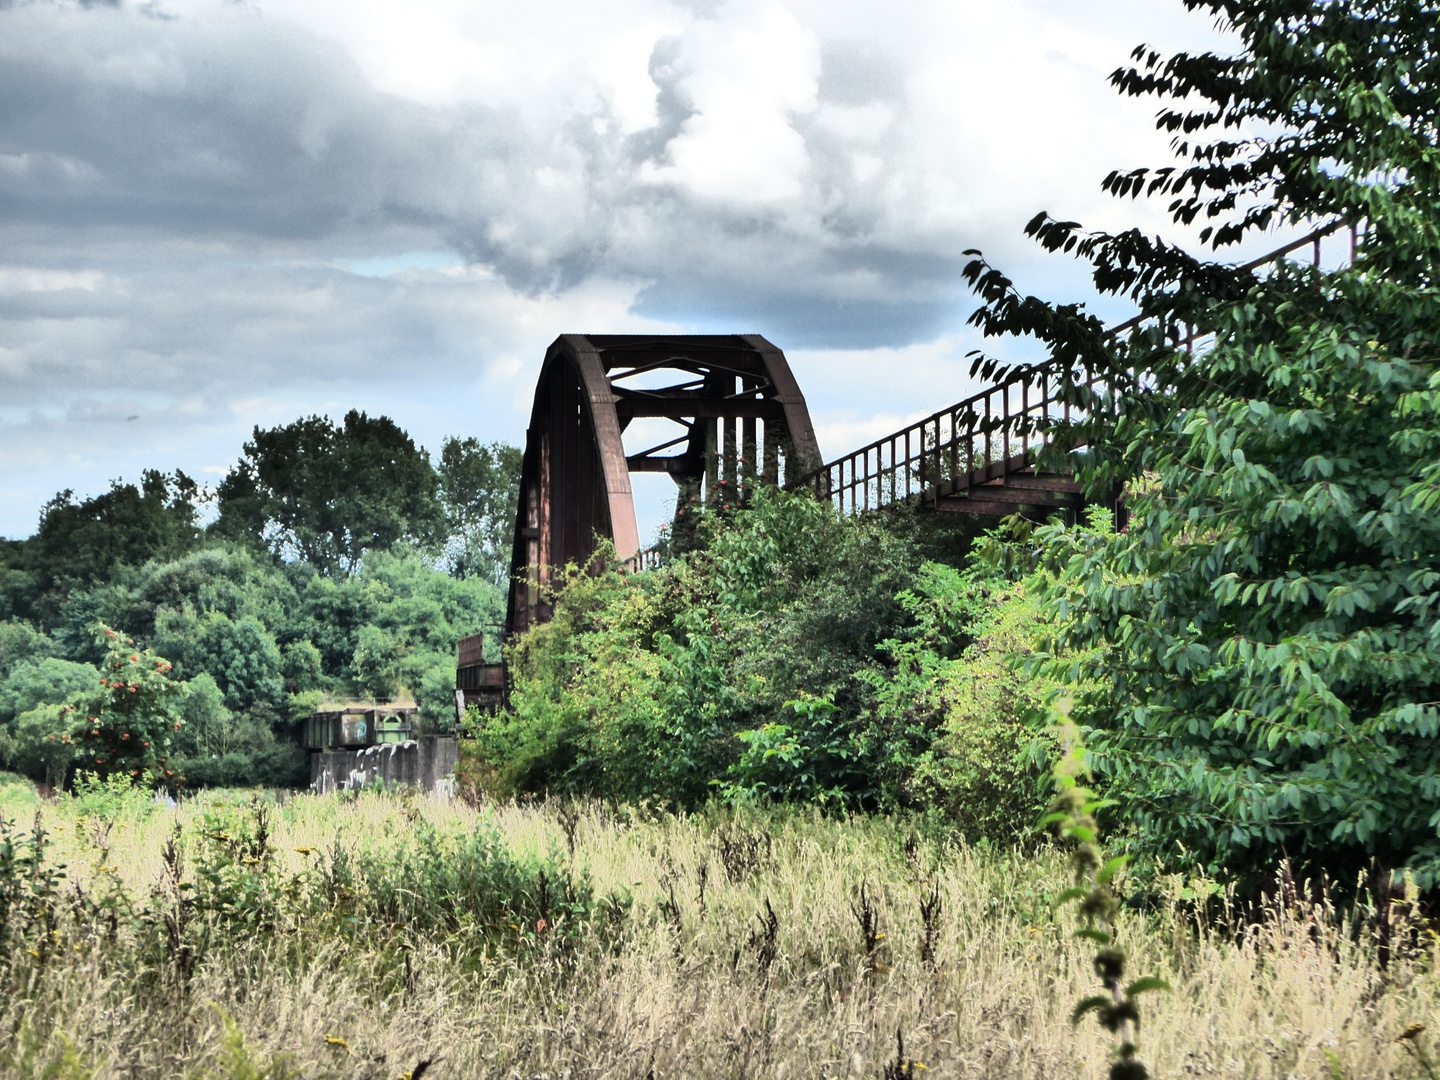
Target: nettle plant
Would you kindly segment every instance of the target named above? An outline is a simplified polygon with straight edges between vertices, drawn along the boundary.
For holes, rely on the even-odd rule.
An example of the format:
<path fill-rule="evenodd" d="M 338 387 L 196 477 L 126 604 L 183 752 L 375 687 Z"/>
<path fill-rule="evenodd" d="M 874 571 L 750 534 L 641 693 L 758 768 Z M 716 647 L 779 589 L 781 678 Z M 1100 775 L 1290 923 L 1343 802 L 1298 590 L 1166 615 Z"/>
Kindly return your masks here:
<path fill-rule="evenodd" d="M 1171 987 L 1159 977 L 1145 976 L 1125 984 L 1127 956 L 1117 941 L 1116 920 L 1120 906 L 1111 884 L 1129 861 L 1127 855 L 1105 859 L 1095 815 L 1115 801 L 1101 799 L 1079 782 L 1089 775 L 1080 729 L 1068 715 L 1068 707 L 1056 710 L 1058 737 L 1064 750 L 1052 769 L 1057 793 L 1051 811 L 1041 824 L 1055 826 L 1062 840 L 1069 844 L 1075 884 L 1057 897 L 1055 905 L 1076 904 L 1084 924 L 1075 935 L 1098 945 L 1092 962 L 1103 991 L 1079 1000 L 1072 1013 L 1072 1025 L 1093 1012 L 1103 1027 L 1117 1038 L 1109 1080 L 1146 1080 L 1150 1073 L 1138 1057 L 1139 995 Z"/>
<path fill-rule="evenodd" d="M 165 784 L 177 782 L 168 760 L 171 739 L 183 724 L 174 709 L 180 686 L 169 677 L 171 663 L 107 626 L 98 626 L 97 641 L 105 647 L 100 691 L 80 707 L 85 711 L 72 737 L 79 747 L 77 765 L 105 777 L 122 774 L 137 780 L 148 778 Z"/>

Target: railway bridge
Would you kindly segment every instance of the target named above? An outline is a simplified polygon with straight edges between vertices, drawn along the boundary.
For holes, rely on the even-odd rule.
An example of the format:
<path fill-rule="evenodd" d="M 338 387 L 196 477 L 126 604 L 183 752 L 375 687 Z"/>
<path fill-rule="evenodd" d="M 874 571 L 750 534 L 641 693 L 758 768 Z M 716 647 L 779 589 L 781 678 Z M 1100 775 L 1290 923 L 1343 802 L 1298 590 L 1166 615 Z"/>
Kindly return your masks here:
<path fill-rule="evenodd" d="M 1104 377 L 1080 362 L 1016 365 L 978 393 L 828 463 L 822 461 L 806 402 L 782 351 L 760 335 L 562 335 L 549 347 L 538 381 L 524 452 L 505 627 L 507 638 L 549 617 L 546 596 L 553 568 L 590 560 L 599 537 L 613 541 L 617 554 L 638 570 L 654 564 L 655 555 L 640 546 L 629 474 L 636 472 L 666 472 L 677 484 L 678 505 L 738 505 L 761 483 L 811 491 L 844 513 L 858 513 L 903 503 L 942 512 L 998 517 L 1016 513 L 1035 518 L 1083 508 L 1084 496 L 1071 471 L 1047 471 L 1043 462 L 1074 460 L 1041 450 L 1083 451 L 1072 433 L 1088 402 L 1105 402 L 1111 393 Z M 1237 269 L 1248 272 L 1308 249 L 1319 266 L 1322 238 L 1340 228 L 1337 221 Z M 669 436 L 642 449 L 627 449 L 623 436 L 634 420 L 668 423 Z M 1208 341 L 1192 330 L 1178 338 L 1187 350 L 1203 349 Z M 1111 329 L 1120 336 L 1142 324 L 1138 317 Z M 1350 229 L 1350 256 L 1357 239 Z"/>

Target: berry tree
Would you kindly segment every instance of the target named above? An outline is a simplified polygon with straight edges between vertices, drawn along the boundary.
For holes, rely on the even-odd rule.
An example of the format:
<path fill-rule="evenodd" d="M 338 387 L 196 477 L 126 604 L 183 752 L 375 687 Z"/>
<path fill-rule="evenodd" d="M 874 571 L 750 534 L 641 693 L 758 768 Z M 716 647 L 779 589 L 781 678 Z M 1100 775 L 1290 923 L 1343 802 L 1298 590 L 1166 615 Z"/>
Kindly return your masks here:
<path fill-rule="evenodd" d="M 97 641 L 106 647 L 100 691 L 85 703 L 85 711 L 73 737 L 81 749 L 75 758 L 79 767 L 106 776 L 123 773 L 137 780 L 149 778 L 164 784 L 174 782 L 168 760 L 170 740 L 183 723 L 176 714 L 175 703 L 180 686 L 169 677 L 169 662 L 102 624 Z"/>

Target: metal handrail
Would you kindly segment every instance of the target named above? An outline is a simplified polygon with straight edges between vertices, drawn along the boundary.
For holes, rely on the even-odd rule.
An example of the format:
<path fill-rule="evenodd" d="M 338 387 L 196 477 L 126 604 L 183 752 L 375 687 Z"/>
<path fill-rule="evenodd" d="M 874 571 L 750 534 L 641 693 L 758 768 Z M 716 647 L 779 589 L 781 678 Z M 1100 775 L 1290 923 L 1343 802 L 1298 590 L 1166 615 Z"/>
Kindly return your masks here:
<path fill-rule="evenodd" d="M 791 490 L 810 487 L 818 497 L 831 499 L 841 512 L 861 512 L 915 499 L 938 502 L 943 496 L 968 495 L 971 489 L 1032 465 L 1032 451 L 1044 446 L 1048 427 L 1069 426 L 1084 415 L 1060 390 L 1063 380 L 1079 377 L 1087 391 L 1087 400 L 1096 389 L 1098 376 L 1086 365 L 1063 364 L 1053 359 L 1034 366 L 1016 368 L 999 383 L 826 464 L 786 485 Z M 1246 272 L 1277 261 L 1306 245 L 1313 245 L 1315 266 L 1320 264 L 1322 239 L 1345 224 L 1339 219 L 1315 229 L 1303 237 L 1236 268 Z M 1147 318 L 1140 314 L 1106 331 L 1108 335 L 1122 334 L 1143 325 Z M 1209 337 L 1196 335 L 1191 327 L 1184 343 L 1190 353 Z M 1350 225 L 1352 261 L 1359 241 L 1356 227 Z M 1038 398 L 1031 402 L 1031 387 L 1038 388 Z M 1012 393 L 1018 390 L 1019 402 L 1012 402 Z"/>

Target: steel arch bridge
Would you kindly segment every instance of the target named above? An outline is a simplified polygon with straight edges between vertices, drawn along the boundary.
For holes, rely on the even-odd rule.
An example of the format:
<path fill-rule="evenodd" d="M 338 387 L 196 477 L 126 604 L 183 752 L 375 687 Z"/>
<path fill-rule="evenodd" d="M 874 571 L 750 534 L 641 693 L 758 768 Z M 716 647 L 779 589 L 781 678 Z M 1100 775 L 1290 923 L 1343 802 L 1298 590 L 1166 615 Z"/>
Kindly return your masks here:
<path fill-rule="evenodd" d="M 781 350 L 759 335 L 670 336 L 565 334 L 549 347 L 540 373 L 524 450 L 505 628 L 507 638 L 550 616 L 545 597 L 552 569 L 573 561 L 583 566 L 594 555 L 596 536 L 611 539 L 621 560 L 639 557 L 640 545 L 629 473 L 664 472 L 673 478 L 681 494 L 707 500 L 727 491 L 739 499 L 756 484 L 792 482 L 822 465 L 806 403 Z M 628 453 L 622 436 L 636 420 L 665 420 L 673 437 Z"/>
<path fill-rule="evenodd" d="M 545 598 L 553 567 L 590 562 L 597 537 L 612 539 L 618 556 L 640 569 L 646 562 L 640 547 L 629 473 L 665 472 L 675 481 L 682 496 L 738 502 L 758 483 L 807 490 L 845 514 L 902 504 L 991 518 L 1017 513 L 1041 519 L 1057 510 L 1078 511 L 1084 500 L 1074 475 L 1040 471 L 1040 451 L 1055 431 L 1064 431 L 1075 418 L 1067 384 L 1105 395 L 1104 376 L 1081 365 L 1021 365 L 981 392 L 827 464 L 822 461 L 804 398 L 782 352 L 760 335 L 561 335 L 549 348 L 540 374 L 524 453 L 505 628 L 506 638 L 550 617 Z M 1337 220 L 1240 267 L 1253 272 L 1311 247 L 1315 266 L 1321 263 L 1321 241 L 1346 224 Z M 664 420 L 674 426 L 674 437 L 628 454 L 621 436 L 636 421 Z M 1189 352 L 1208 345 L 1192 326 L 1179 341 Z M 1139 316 L 1108 331 L 1119 336 L 1142 324 Z M 1349 258 L 1356 254 L 1357 228 L 1349 224 Z"/>

